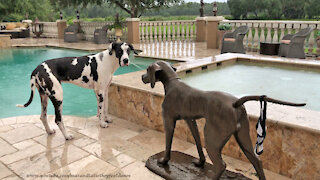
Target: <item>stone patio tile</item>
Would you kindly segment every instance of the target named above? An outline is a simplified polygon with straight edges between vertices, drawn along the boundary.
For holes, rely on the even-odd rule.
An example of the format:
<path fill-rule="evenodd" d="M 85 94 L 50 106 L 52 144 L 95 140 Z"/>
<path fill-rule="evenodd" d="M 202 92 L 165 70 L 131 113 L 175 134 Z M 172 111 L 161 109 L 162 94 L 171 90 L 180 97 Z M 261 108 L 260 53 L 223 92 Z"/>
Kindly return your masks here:
<path fill-rule="evenodd" d="M 11 175 L 11 176 L 6 177 L 0 180 L 21 180 L 21 178 L 19 178 L 19 177 L 15 175 Z"/>
<path fill-rule="evenodd" d="M 63 120 L 66 127 L 73 127 L 79 129 L 84 129 L 84 128 L 86 124 L 87 118 L 80 117 L 74 116 L 64 116 Z"/>
<path fill-rule="evenodd" d="M 113 121 L 112 125 L 116 125 L 121 127 L 124 128 L 140 133 L 149 129 L 145 127 L 134 123 L 120 118 L 118 118 L 114 116 L 112 117 Z"/>
<path fill-rule="evenodd" d="M 1 146 L 0 151 L 0 157 L 4 156 L 5 155 L 9 155 L 7 154 L 13 153 L 17 151 L 17 149 L 16 149 L 11 145 L 2 139 L 0 137 L 0 148 Z"/>
<path fill-rule="evenodd" d="M 0 126 L 0 133 L 6 132 L 13 129 L 13 127 L 6 125 L 2 126 Z"/>
<path fill-rule="evenodd" d="M 75 132 L 74 131 L 66 130 L 69 133 L 73 135 L 74 139 L 73 139 L 70 141 L 66 141 L 62 133 L 59 129 L 55 129 L 56 133 L 49 135 L 46 133 L 40 136 L 34 138 L 34 140 L 46 147 L 49 148 L 54 148 L 60 146 L 64 144 L 71 144 L 76 140 L 84 136 L 83 135 Z"/>
<path fill-rule="evenodd" d="M 111 123 L 110 123 L 108 127 L 106 128 L 102 128 L 99 126 L 92 127 L 78 131 L 79 132 L 91 138 L 98 140 L 98 139 L 101 140 L 112 139 L 115 137 L 122 138 L 120 139 L 126 140 L 138 135 L 138 133 L 134 131 L 117 126 Z"/>
<path fill-rule="evenodd" d="M 121 168 L 126 166 L 134 162 L 135 160 L 135 159 L 125 154 L 121 154 L 117 156 L 112 158 L 111 159 L 106 162 L 108 162 L 118 168 Z"/>
<path fill-rule="evenodd" d="M 127 178 L 118 178 L 121 179 L 140 180 L 161 180 L 163 180 L 164 179 L 155 174 L 145 167 L 145 163 L 137 161 L 121 169 L 118 173 L 125 175 L 129 175 L 131 177 Z"/>
<path fill-rule="evenodd" d="M 4 133 L 0 133 L 0 137 L 1 137 L 10 143 L 14 144 L 15 143 L 28 139 L 38 136 L 45 133 L 44 131 L 34 125 L 30 124 L 30 125 L 18 128 L 8 131 Z"/>
<path fill-rule="evenodd" d="M 28 174 L 29 175 L 47 175 L 47 173 L 52 172 L 69 164 L 76 161 L 81 159 L 89 155 L 88 153 L 72 145 L 65 145 L 60 147 L 52 149 L 48 149 L 43 153 L 42 153 L 35 155 L 29 157 L 16 162 L 9 165 L 10 170 L 11 169 L 22 178 L 26 178 Z"/>
<path fill-rule="evenodd" d="M 6 166 L 1 163 L 0 164 L 0 179 L 7 177 L 13 174 Z"/>
<path fill-rule="evenodd" d="M 123 154 L 125 154 L 139 161 L 146 162 L 149 157 L 155 154 L 154 152 L 141 146 L 134 144 L 134 145 L 130 147 L 127 151 L 123 152 Z"/>
<path fill-rule="evenodd" d="M 93 143 L 97 141 L 93 139 L 86 136 L 82 136 L 82 137 L 78 139 L 74 139 L 72 143 L 74 145 L 78 147 L 83 147 Z"/>
<path fill-rule="evenodd" d="M 28 123 L 34 123 L 41 122 L 40 117 L 40 115 L 30 115 L 28 116 L 21 116 L 17 117 L 17 124 Z"/>
<path fill-rule="evenodd" d="M 10 118 L 6 118 L 2 119 L 2 123 L 5 125 L 9 125 L 16 124 L 17 118 L 18 117 L 8 117 Z"/>
<path fill-rule="evenodd" d="M 124 152 L 125 152 L 132 148 L 130 147 L 136 146 L 132 143 L 117 137 L 114 137 L 114 138 L 106 140 L 102 140 L 81 148 L 89 152 L 99 158 L 106 161 Z"/>
<path fill-rule="evenodd" d="M 165 137 L 164 133 L 159 132 L 154 130 L 150 130 L 143 132 L 136 136 L 128 140 L 136 144 L 149 149 L 150 150 L 156 153 L 160 152 L 165 150 Z M 172 150 L 184 151 L 192 147 L 194 145 L 176 138 L 173 138 Z"/>
<path fill-rule="evenodd" d="M 36 144 L 27 148 L 16 152 L 8 155 L 6 155 L 0 158 L 0 162 L 1 161 L 7 165 L 20 160 L 25 158 L 33 156 L 37 154 L 45 151 L 46 149 L 46 148 L 39 144 Z"/>
<path fill-rule="evenodd" d="M 19 150 L 21 150 L 25 149 L 34 145 L 37 145 L 38 143 L 31 139 L 30 139 L 17 143 L 13 144 L 13 146 Z"/>
<path fill-rule="evenodd" d="M 5 125 L 3 124 L 1 118 L 0 120 L 0 126 L 1 126 Z"/>
<path fill-rule="evenodd" d="M 61 175 L 94 175 L 98 176 L 103 175 L 108 175 L 112 174 L 119 169 L 110 164 L 106 162 L 91 155 L 87 157 L 72 163 L 68 165 L 53 172 L 54 174 Z M 107 179 L 103 177 L 92 178 L 94 177 L 90 177 L 86 178 L 80 178 L 83 179 Z M 61 179 L 68 179 L 65 177 L 61 177 Z"/>

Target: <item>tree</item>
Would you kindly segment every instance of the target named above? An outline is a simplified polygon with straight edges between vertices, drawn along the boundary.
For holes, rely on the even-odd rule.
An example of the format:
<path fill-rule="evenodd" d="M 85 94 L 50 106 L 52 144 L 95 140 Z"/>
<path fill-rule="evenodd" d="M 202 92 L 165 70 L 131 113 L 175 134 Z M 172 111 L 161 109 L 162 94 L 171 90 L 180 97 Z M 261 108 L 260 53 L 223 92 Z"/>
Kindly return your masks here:
<path fill-rule="evenodd" d="M 154 9 L 158 9 L 161 7 L 168 7 L 174 4 L 179 3 L 182 1 L 180 0 L 51 0 L 52 4 L 53 4 L 58 7 L 77 6 L 81 5 L 85 7 L 89 4 L 95 4 L 100 5 L 104 3 L 105 2 L 109 3 L 111 5 L 115 5 L 117 6 L 126 12 L 133 18 L 139 17 L 147 10 Z"/>
<path fill-rule="evenodd" d="M 315 18 L 319 19 L 320 15 L 320 5 L 319 0 L 308 0 L 306 4 L 305 9 L 306 14 L 308 17 L 309 18 Z"/>

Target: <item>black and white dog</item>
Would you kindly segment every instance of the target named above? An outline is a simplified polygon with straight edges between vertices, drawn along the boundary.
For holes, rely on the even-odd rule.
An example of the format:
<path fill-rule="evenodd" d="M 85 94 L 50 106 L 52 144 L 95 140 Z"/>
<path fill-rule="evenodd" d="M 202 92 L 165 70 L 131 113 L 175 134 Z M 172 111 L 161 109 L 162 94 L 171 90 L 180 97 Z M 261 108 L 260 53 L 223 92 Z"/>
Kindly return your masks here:
<path fill-rule="evenodd" d="M 48 126 L 47 119 L 47 109 L 48 97 L 51 100 L 55 109 L 55 122 L 63 134 L 66 140 L 73 139 L 72 135 L 68 135 L 63 124 L 62 119 L 63 90 L 61 84 L 61 82 L 71 83 L 85 88 L 94 89 L 96 95 L 98 106 L 98 114 L 100 121 L 100 126 L 104 128 L 108 126 L 108 122 L 112 122 L 107 118 L 108 108 L 108 89 L 111 83 L 114 72 L 121 66 L 129 66 L 129 54 L 132 49 L 135 53 L 133 46 L 130 44 L 119 42 L 115 42 L 110 44 L 107 50 L 93 55 L 78 57 L 67 57 L 48 60 L 38 65 L 31 75 L 30 86 L 31 84 L 31 95 L 29 101 L 23 105 L 17 105 L 17 107 L 27 107 L 32 101 L 35 88 L 37 88 L 39 92 L 41 100 L 41 114 L 40 118 L 48 134 L 56 133 L 55 131 Z"/>

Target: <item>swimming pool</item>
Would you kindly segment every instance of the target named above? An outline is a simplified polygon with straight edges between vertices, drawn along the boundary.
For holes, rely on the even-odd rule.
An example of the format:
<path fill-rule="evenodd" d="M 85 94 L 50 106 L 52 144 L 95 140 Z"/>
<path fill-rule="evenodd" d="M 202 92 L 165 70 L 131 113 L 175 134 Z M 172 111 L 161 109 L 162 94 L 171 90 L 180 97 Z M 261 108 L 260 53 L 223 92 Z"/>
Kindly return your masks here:
<path fill-rule="evenodd" d="M 304 108 L 317 111 L 320 111 L 320 71 L 300 68 L 298 67 L 294 67 L 256 63 L 250 62 L 238 62 L 232 65 L 225 65 L 219 66 L 214 70 L 205 70 L 199 73 L 191 73 L 186 75 L 182 80 L 191 86 L 204 90 L 214 90 L 227 92 L 236 96 L 241 97 L 247 95 L 267 95 L 267 96 L 284 100 L 301 103 L 308 103 Z"/>
<path fill-rule="evenodd" d="M 18 108 L 14 106 L 17 104 L 21 104 L 26 103 L 30 95 L 30 77 L 31 73 L 36 67 L 39 64 L 43 61 L 54 58 L 70 56 L 80 56 L 89 54 L 93 54 L 91 52 L 56 48 L 14 48 L 12 49 L 0 49 L 0 118 L 23 115 L 27 115 L 40 114 L 41 105 L 38 93 L 34 96 L 33 102 L 26 108 Z M 97 110 L 96 99 L 93 90 L 82 88 L 72 84 L 62 83 L 64 93 L 63 112 L 64 115 L 90 116 L 95 115 Z M 131 65 L 127 67 L 121 67 L 114 73 L 117 75 L 146 69 L 148 65 L 155 61 L 154 60 L 135 57 L 131 56 Z M 48 114 L 54 114 L 53 107 L 50 101 L 48 108 Z"/>

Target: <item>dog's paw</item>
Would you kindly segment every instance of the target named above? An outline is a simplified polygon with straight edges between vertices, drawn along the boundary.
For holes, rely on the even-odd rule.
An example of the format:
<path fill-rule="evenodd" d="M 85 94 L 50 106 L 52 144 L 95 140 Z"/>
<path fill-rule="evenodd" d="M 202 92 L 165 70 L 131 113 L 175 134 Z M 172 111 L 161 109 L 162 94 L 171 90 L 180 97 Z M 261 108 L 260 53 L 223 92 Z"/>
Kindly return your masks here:
<path fill-rule="evenodd" d="M 108 123 L 106 122 L 100 122 L 100 126 L 103 128 L 107 128 L 108 127 Z"/>
<path fill-rule="evenodd" d="M 68 135 L 64 138 L 67 140 L 72 140 L 73 138 L 73 136 L 72 135 Z"/>
<path fill-rule="evenodd" d="M 56 131 L 53 129 L 51 130 L 50 130 L 46 133 L 49 135 L 55 134 Z"/>
<path fill-rule="evenodd" d="M 113 121 L 111 118 L 107 118 L 106 116 L 105 121 L 105 122 L 110 123 L 114 122 Z"/>
<path fill-rule="evenodd" d="M 169 160 L 164 158 L 163 156 L 162 158 L 158 159 L 157 162 L 158 164 L 167 165 Z"/>
<path fill-rule="evenodd" d="M 191 162 L 197 167 L 203 167 L 205 163 L 205 160 L 195 159 Z"/>

